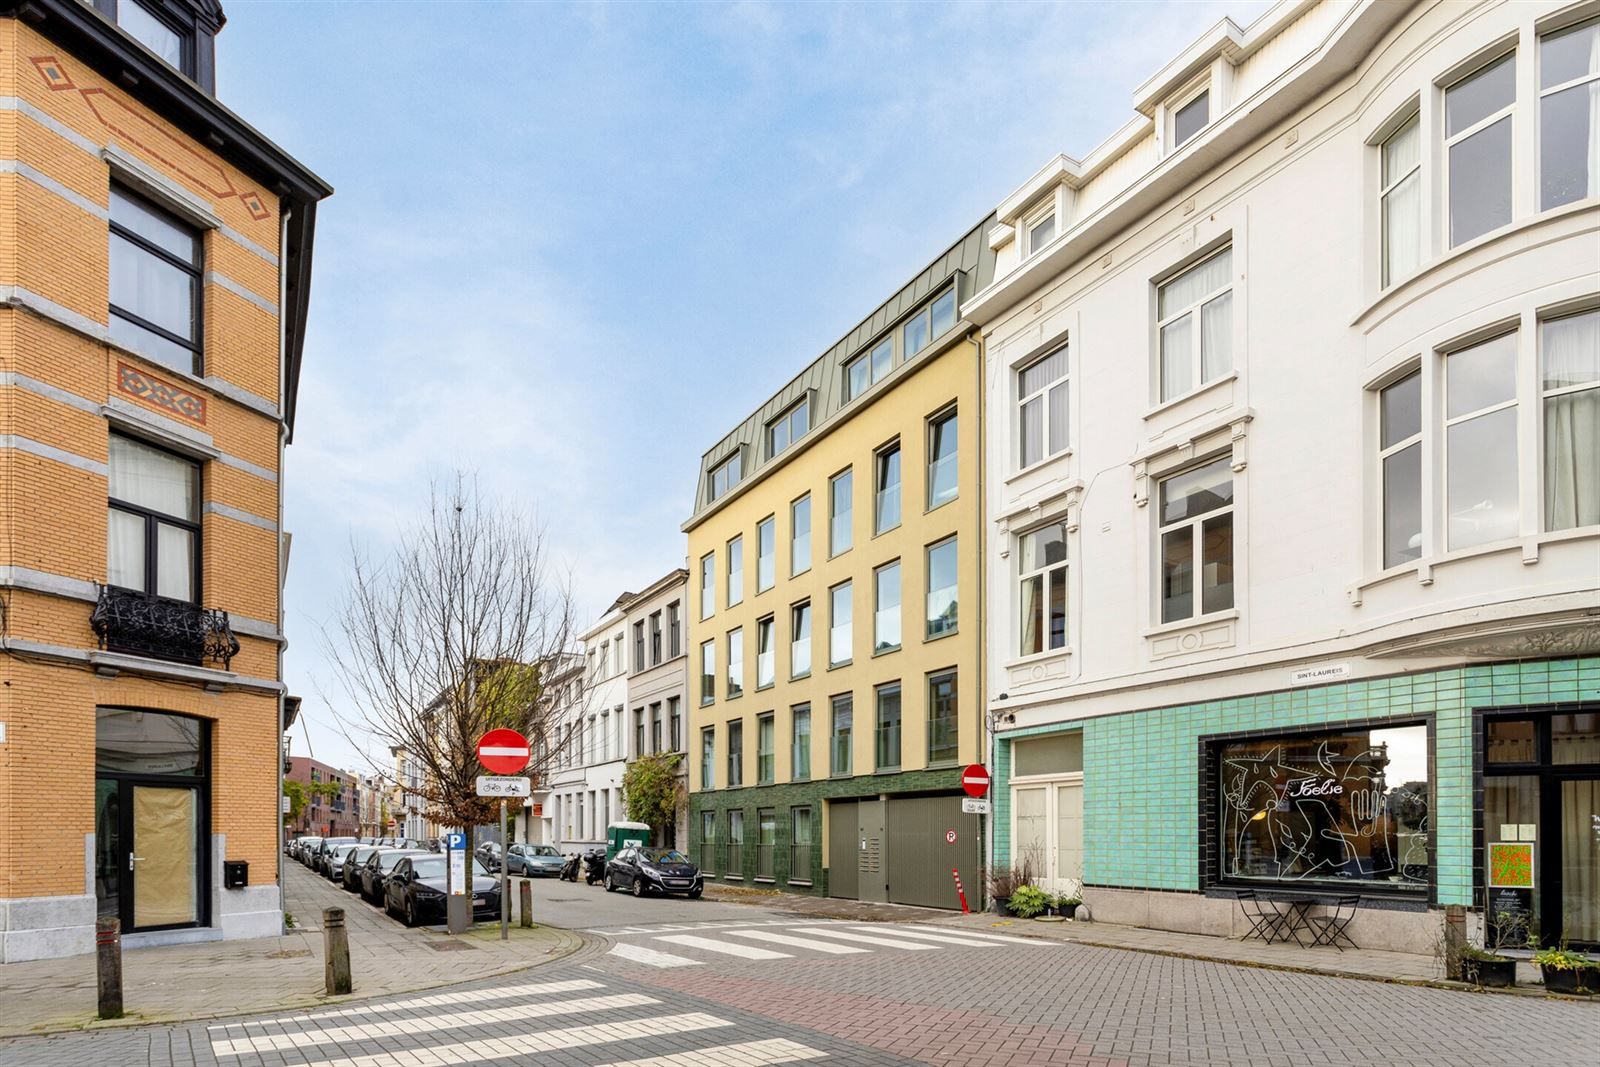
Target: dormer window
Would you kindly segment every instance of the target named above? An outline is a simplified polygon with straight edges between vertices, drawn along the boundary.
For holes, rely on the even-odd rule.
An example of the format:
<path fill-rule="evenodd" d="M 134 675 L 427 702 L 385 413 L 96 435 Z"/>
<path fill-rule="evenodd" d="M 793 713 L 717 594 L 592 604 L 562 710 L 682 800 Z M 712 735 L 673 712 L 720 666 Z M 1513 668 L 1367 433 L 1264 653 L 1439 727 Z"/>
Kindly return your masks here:
<path fill-rule="evenodd" d="M 1181 146 L 1198 133 L 1208 124 L 1210 117 L 1210 97 L 1209 90 L 1204 90 L 1176 109 L 1173 115 L 1173 148 Z"/>
<path fill-rule="evenodd" d="M 120 0 L 116 9 L 116 21 L 122 29 L 174 68 L 190 76 L 194 76 L 194 61 L 193 34 L 179 27 L 139 0 Z"/>
<path fill-rule="evenodd" d="M 1057 217 L 1053 209 L 1029 222 L 1027 226 L 1026 255 L 1033 256 L 1053 239 L 1057 232 Z"/>
<path fill-rule="evenodd" d="M 740 452 L 736 451 L 711 471 L 710 479 L 711 489 L 710 499 L 715 500 L 720 498 L 739 482 L 742 477 L 742 461 Z"/>
<path fill-rule="evenodd" d="M 810 428 L 809 413 L 809 397 L 804 397 L 768 425 L 768 456 L 777 456 L 807 432 Z"/>

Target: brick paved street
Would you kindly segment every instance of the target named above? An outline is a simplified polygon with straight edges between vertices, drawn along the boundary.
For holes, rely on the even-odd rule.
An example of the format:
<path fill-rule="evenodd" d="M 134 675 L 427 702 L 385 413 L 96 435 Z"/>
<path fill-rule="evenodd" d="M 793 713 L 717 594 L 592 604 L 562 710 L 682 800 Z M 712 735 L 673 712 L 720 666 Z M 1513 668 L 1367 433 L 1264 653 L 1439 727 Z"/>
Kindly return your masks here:
<path fill-rule="evenodd" d="M 614 925 L 583 932 L 596 944 L 571 960 L 489 980 L 300 1012 L 20 1039 L 0 1043 L 0 1067 L 51 1067 L 97 1062 L 153 1067 L 321 1067 L 440 1067 L 477 1063 L 709 1065 L 827 1062 L 868 1066 L 915 1063 L 972 1067 L 1011 1065 L 1314 1065 L 1331 1064 L 1486 1065 L 1587 1063 L 1600 1043 L 1600 1003 L 1493 995 L 1293 973 L 1011 935 L 1010 931 L 918 923 L 869 923 L 746 910 L 746 920 L 723 915 L 696 921 L 639 920 L 653 902 L 618 902 Z"/>

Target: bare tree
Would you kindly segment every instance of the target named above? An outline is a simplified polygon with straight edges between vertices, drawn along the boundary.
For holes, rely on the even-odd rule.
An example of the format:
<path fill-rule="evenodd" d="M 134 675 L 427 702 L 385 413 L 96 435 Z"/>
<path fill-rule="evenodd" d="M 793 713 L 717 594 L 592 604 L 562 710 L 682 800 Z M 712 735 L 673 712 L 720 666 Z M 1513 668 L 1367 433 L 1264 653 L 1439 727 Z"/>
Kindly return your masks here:
<path fill-rule="evenodd" d="M 446 825 L 468 827 L 489 822 L 496 803 L 476 796 L 476 777 L 483 772 L 474 752 L 479 738 L 492 728 L 516 728 L 535 741 L 529 776 L 541 780 L 559 756 L 564 738 L 554 725 L 555 694 L 547 691 L 547 677 L 570 659 L 574 632 L 573 598 L 567 578 L 552 573 L 543 529 L 525 516 L 482 496 L 473 477 L 458 472 L 447 486 L 431 485 L 428 513 L 403 533 L 390 558 L 379 563 L 352 547 L 348 588 L 326 643 L 332 670 L 350 699 L 359 730 L 388 747 L 403 747 L 420 772 L 418 785 L 401 784 L 427 801 L 429 818 Z"/>

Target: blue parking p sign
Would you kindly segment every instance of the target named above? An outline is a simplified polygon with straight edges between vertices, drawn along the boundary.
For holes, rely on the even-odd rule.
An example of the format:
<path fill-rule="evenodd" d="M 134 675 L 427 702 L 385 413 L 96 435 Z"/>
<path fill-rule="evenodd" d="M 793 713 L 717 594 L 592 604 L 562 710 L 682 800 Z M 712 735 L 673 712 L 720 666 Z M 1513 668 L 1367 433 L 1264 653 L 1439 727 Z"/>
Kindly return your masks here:
<path fill-rule="evenodd" d="M 463 833 L 450 833 L 446 835 L 446 847 L 451 850 L 464 850 L 466 845 L 466 835 Z"/>

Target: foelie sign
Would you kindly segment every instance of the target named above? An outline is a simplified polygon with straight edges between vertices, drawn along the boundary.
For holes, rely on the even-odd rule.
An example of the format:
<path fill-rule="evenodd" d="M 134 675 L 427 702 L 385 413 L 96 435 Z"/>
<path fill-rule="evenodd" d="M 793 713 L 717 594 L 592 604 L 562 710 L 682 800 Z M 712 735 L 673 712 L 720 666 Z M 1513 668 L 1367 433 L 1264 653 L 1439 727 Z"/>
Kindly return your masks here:
<path fill-rule="evenodd" d="M 1285 785 L 1284 796 L 1288 799 L 1311 797 L 1323 797 L 1338 796 L 1344 793 L 1344 786 L 1332 778 L 1305 777 L 1291 780 Z"/>
<path fill-rule="evenodd" d="M 1338 663 L 1294 670 L 1291 675 L 1291 686 L 1300 686 L 1317 685 L 1350 677 L 1351 668 L 1349 663 Z"/>

